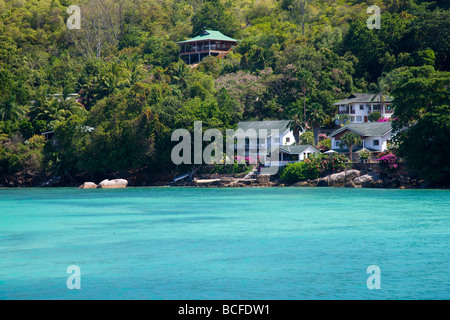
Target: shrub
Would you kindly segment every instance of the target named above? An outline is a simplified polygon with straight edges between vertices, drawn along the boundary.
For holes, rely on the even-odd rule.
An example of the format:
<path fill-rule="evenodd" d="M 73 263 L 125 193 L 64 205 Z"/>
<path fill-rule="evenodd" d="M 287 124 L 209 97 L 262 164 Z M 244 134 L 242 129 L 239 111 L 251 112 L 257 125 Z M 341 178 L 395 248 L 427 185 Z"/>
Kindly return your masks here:
<path fill-rule="evenodd" d="M 312 155 L 304 161 L 307 163 L 311 162 L 315 166 L 322 172 L 330 172 L 328 173 L 336 172 L 340 170 L 345 168 L 345 163 L 349 160 L 342 154 L 333 154 L 329 155 L 321 154 L 317 153 Z"/>
<path fill-rule="evenodd" d="M 370 155 L 371 155 L 370 151 L 369 151 L 364 150 L 359 153 L 360 160 L 365 160 L 369 159 Z"/>
<path fill-rule="evenodd" d="M 369 121 L 374 122 L 378 121 L 381 117 L 381 113 L 377 111 L 375 111 L 370 114 L 369 113 L 368 119 Z"/>
<path fill-rule="evenodd" d="M 394 170 L 398 168 L 398 164 L 396 163 L 398 159 L 397 158 L 394 154 L 390 153 L 389 154 L 382 156 L 378 159 L 379 162 L 381 167 L 385 169 Z"/>
<path fill-rule="evenodd" d="M 313 132 L 304 132 L 304 133 L 300 135 L 300 140 L 299 138 L 300 145 L 315 145 L 314 140 L 314 136 Z"/>
<path fill-rule="evenodd" d="M 325 139 L 319 142 L 319 144 L 317 145 L 317 149 L 321 152 L 325 152 L 331 149 L 331 139 Z M 318 139 L 320 140 L 320 138 Z"/>
<path fill-rule="evenodd" d="M 315 179 L 319 177 L 319 169 L 316 165 L 311 162 L 305 162 L 298 162 L 289 164 L 285 167 L 281 173 L 280 178 L 284 181 L 288 183 L 294 183 L 303 180 L 311 179 Z"/>

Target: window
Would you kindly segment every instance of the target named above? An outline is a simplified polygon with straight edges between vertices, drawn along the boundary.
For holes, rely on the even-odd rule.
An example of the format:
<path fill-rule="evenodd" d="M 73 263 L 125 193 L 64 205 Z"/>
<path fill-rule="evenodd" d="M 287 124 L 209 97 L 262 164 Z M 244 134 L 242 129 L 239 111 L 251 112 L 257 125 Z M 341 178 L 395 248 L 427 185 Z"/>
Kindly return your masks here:
<path fill-rule="evenodd" d="M 339 147 L 340 141 L 341 140 L 335 140 L 335 147 Z"/>
<path fill-rule="evenodd" d="M 364 110 L 364 105 L 360 105 L 359 108 L 360 110 Z"/>
<path fill-rule="evenodd" d="M 351 122 L 354 122 L 355 121 L 355 117 L 353 116 L 351 116 Z"/>
<path fill-rule="evenodd" d="M 290 141 L 290 137 L 286 137 L 286 142 L 289 143 Z"/>
<path fill-rule="evenodd" d="M 356 116 L 356 121 L 361 122 L 362 120 L 362 116 Z"/>
<path fill-rule="evenodd" d="M 375 146 L 379 146 L 379 140 L 373 140 L 373 145 Z"/>

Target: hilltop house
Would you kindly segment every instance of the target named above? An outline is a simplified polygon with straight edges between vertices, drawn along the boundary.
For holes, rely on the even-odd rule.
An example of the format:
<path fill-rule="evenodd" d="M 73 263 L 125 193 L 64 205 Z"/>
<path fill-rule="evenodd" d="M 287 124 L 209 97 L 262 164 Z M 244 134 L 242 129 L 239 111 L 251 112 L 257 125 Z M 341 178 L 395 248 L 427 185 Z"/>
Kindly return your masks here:
<path fill-rule="evenodd" d="M 359 93 L 353 93 L 347 98 L 343 100 L 337 102 L 332 105 L 338 106 L 338 114 L 348 114 L 350 117 L 350 123 L 366 123 L 369 121 L 368 118 L 370 114 L 376 111 L 380 112 L 382 118 L 390 118 L 393 112 L 392 105 L 393 100 L 390 96 L 383 95 L 383 101 L 379 94 Z"/>
<path fill-rule="evenodd" d="M 242 129 L 244 131 L 244 136 L 237 134 L 235 136 L 242 139 L 237 141 L 236 148 L 245 148 L 245 156 L 258 157 L 260 148 L 266 148 L 267 152 L 270 152 L 272 141 L 276 143 L 279 153 L 279 158 L 276 165 L 284 165 L 288 163 L 302 161 L 307 158 L 310 154 L 319 152 L 317 149 L 310 145 L 294 145 L 295 141 L 293 132 L 290 128 L 291 120 L 276 120 L 274 121 L 261 121 L 239 122 L 238 125 L 238 129 Z M 250 139 L 246 133 L 245 133 L 252 129 L 256 131 L 257 137 L 256 139 Z M 264 138 L 259 130 L 267 130 L 267 134 Z"/>
<path fill-rule="evenodd" d="M 360 123 L 351 123 L 344 126 L 330 134 L 332 150 L 339 152 L 347 153 L 348 149 L 346 147 L 340 148 L 341 139 L 343 135 L 348 132 L 353 132 L 360 136 L 362 143 L 360 146 L 354 146 L 352 151 L 357 151 L 363 148 L 376 153 L 387 151 L 387 146 L 392 136 L 392 123 L 390 121 L 386 122 Z"/>
<path fill-rule="evenodd" d="M 212 30 L 205 30 L 199 35 L 193 38 L 183 41 L 177 42 L 180 48 L 179 55 L 182 60 L 187 64 L 195 64 L 200 62 L 207 56 L 218 56 L 221 58 L 225 57 L 228 52 L 237 44 L 237 40 L 224 35 L 221 32 Z"/>

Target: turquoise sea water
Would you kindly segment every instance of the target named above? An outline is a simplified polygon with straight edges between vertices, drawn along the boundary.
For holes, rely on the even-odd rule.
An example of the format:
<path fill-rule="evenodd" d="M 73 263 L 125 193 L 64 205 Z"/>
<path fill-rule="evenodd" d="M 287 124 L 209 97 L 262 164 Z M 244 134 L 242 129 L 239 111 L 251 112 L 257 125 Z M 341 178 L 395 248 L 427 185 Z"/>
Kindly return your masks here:
<path fill-rule="evenodd" d="M 70 188 L 44 188 L 40 189 L 0 189 L 0 299 L 450 299 L 450 293 L 450 190 L 404 190 L 317 188 L 200 188 L 143 188 L 79 190 Z M 66 268 L 75 264 L 81 269 L 81 290 L 68 290 Z M 381 289 L 368 290 L 366 283 L 370 264 L 381 268 Z"/>

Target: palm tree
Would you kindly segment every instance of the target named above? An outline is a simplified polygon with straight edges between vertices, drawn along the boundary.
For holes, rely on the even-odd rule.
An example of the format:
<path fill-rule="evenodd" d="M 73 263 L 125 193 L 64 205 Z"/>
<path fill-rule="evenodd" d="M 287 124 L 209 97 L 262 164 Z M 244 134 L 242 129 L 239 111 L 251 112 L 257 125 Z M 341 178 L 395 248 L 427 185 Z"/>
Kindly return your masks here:
<path fill-rule="evenodd" d="M 324 112 L 323 107 L 321 104 L 317 103 L 312 103 L 310 107 L 307 111 L 307 118 L 306 122 L 307 122 L 309 126 L 313 128 L 315 146 L 317 146 L 319 141 L 319 139 L 320 127 L 324 125 L 329 118 L 329 116 Z"/>
<path fill-rule="evenodd" d="M 379 102 L 380 104 L 380 113 L 381 115 L 384 108 L 385 101 L 388 94 L 388 91 L 391 86 L 392 79 L 386 77 L 384 78 L 380 77 L 375 85 L 371 91 L 376 94 L 373 98 L 371 102 Z"/>
<path fill-rule="evenodd" d="M 29 115 L 33 119 L 46 121 L 47 125 L 51 124 L 53 126 L 57 123 L 65 120 L 75 114 L 82 114 L 86 112 L 86 109 L 79 103 L 78 103 L 76 98 L 69 96 L 70 88 L 66 87 L 64 89 L 60 89 L 59 95 L 48 95 L 45 90 L 40 94 L 31 109 Z"/>
<path fill-rule="evenodd" d="M 346 145 L 349 151 L 350 162 L 353 158 L 353 152 L 352 154 L 353 148 L 353 147 L 361 144 L 362 142 L 361 137 L 355 133 L 351 132 L 347 132 L 341 137 L 341 141 L 340 146 Z"/>
<path fill-rule="evenodd" d="M 0 101 L 0 119 L 1 121 L 12 120 L 10 121 L 18 120 L 25 114 L 24 109 L 23 109 L 16 103 L 15 98 L 16 97 L 12 96 L 4 101 Z"/>
<path fill-rule="evenodd" d="M 303 117 L 306 118 L 306 96 L 307 92 L 311 90 L 314 85 L 314 81 L 312 73 L 306 70 L 301 70 L 297 75 L 297 77 L 299 81 L 300 89 L 302 93 L 303 97 Z"/>
<path fill-rule="evenodd" d="M 350 115 L 346 114 L 337 114 L 333 119 L 333 121 L 338 122 L 341 127 L 349 123 L 350 121 Z"/>
<path fill-rule="evenodd" d="M 296 144 L 298 144 L 300 140 L 300 130 L 303 130 L 303 122 L 301 116 L 300 118 L 298 114 L 296 114 L 293 116 L 293 120 L 291 121 L 290 128 L 293 132 L 293 134 Z"/>

